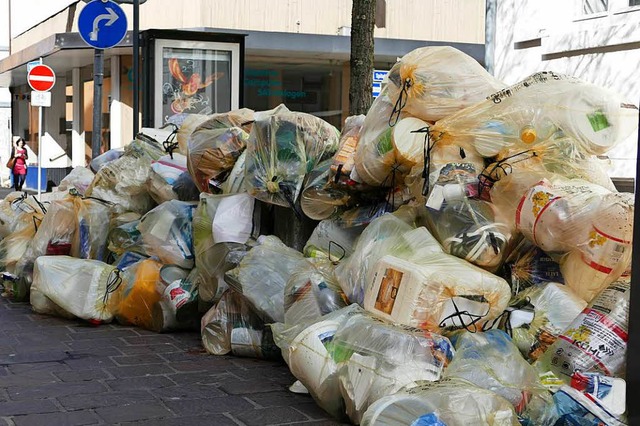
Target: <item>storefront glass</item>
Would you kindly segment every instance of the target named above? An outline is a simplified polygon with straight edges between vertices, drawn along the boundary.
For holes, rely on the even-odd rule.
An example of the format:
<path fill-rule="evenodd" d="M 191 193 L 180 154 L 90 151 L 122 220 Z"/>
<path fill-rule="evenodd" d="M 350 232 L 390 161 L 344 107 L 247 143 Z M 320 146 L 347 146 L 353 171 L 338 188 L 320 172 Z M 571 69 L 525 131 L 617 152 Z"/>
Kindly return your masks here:
<path fill-rule="evenodd" d="M 342 101 L 341 96 L 342 70 L 341 66 L 330 66 L 287 64 L 266 64 L 248 62 L 245 71 L 244 85 L 245 91 L 245 106 L 257 110 L 267 110 L 273 108 L 282 103 L 286 105 L 290 110 L 309 113 L 322 118 L 337 127 L 341 127 Z"/>

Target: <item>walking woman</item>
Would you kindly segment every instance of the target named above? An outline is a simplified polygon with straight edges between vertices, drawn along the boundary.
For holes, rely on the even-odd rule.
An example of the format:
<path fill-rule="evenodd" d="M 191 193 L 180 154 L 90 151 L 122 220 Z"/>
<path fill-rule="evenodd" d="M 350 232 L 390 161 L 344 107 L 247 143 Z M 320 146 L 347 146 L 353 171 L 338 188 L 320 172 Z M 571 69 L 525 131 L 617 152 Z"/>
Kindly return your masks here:
<path fill-rule="evenodd" d="M 26 161 L 28 159 L 28 155 L 25 142 L 23 138 L 18 138 L 13 148 L 12 153 L 12 157 L 14 160 L 14 164 L 12 169 L 14 184 L 14 189 L 17 191 L 21 191 L 26 179 L 27 170 L 27 166 Z"/>

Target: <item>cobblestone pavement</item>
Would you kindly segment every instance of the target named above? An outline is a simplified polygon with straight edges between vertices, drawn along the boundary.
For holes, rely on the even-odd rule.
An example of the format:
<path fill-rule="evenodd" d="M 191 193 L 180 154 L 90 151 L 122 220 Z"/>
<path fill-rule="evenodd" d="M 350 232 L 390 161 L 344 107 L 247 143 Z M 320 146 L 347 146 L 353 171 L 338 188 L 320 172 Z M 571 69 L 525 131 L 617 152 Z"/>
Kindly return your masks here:
<path fill-rule="evenodd" d="M 156 334 L 139 329 L 113 325 L 91 326 L 87 324 L 34 314 L 28 304 L 17 304 L 0 297 L 0 425 L 45 425 L 50 426 L 104 424 L 169 425 L 337 425 L 308 396 L 292 394 L 286 389 L 294 380 L 284 364 L 250 359 L 207 355 L 202 348 L 198 333 Z"/>

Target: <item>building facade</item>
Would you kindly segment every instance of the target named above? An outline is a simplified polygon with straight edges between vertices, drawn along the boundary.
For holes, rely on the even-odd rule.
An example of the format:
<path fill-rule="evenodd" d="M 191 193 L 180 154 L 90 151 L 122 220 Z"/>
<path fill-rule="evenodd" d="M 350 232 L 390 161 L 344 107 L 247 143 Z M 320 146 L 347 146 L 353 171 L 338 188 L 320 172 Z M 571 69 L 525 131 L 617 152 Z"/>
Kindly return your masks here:
<path fill-rule="evenodd" d="M 174 113 L 209 113 L 240 105 L 260 111 L 284 103 L 291 109 L 315 114 L 340 127 L 348 110 L 351 0 L 334 0 L 149 0 L 140 5 L 140 28 L 142 32 L 154 30 L 185 30 L 157 52 L 165 62 L 158 62 L 154 76 L 142 75 L 150 81 L 141 93 L 141 123 L 146 126 L 159 126 Z M 57 82 L 52 91 L 53 106 L 44 110 L 42 167 L 61 170 L 88 163 L 91 153 L 93 98 L 93 52 L 78 36 L 78 16 L 86 5 L 85 1 L 55 0 L 0 0 L 11 18 L 10 56 L 0 62 L 0 86 L 11 89 L 12 133 L 23 137 L 37 150 L 37 111 L 29 103 L 30 90 L 26 83 L 27 63 L 40 58 L 57 72 Z M 482 62 L 484 58 L 484 0 L 378 0 L 375 33 L 375 68 L 387 71 L 399 57 L 416 48 L 427 45 L 453 45 Z M 132 139 L 133 104 L 132 35 L 130 31 L 120 45 L 106 51 L 104 94 L 102 106 L 103 126 L 100 130 L 104 149 L 122 146 Z M 244 54 L 242 59 L 241 82 L 233 81 L 231 53 L 215 44 L 215 34 L 241 35 L 244 39 Z M 240 86 L 236 104 L 224 97 L 226 70 L 234 86 Z M 187 87 L 199 78 L 199 86 L 212 84 L 218 97 L 206 97 L 207 87 L 193 96 Z M 132 5 L 122 4 L 131 31 L 133 19 Z M 152 61 L 142 49 L 142 65 Z"/>
<path fill-rule="evenodd" d="M 637 106 L 640 99 L 640 81 L 637 77 L 638 67 L 640 63 L 640 0 L 493 0 L 497 6 L 495 21 L 495 42 L 493 54 L 495 75 L 507 84 L 512 84 L 537 71 L 548 70 L 575 76 L 625 95 L 629 103 Z M 637 134 L 633 134 L 620 146 L 610 152 L 611 166 L 610 174 L 615 177 L 630 178 L 635 176 L 637 150 Z"/>

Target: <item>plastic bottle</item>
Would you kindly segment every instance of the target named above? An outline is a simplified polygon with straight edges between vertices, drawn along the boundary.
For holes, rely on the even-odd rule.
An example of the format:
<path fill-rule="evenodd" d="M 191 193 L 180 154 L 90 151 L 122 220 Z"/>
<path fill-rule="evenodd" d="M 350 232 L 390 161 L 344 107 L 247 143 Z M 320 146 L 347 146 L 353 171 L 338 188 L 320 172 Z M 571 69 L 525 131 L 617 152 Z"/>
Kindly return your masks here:
<path fill-rule="evenodd" d="M 569 385 L 575 372 L 583 373 L 590 372 L 600 373 L 608 376 L 619 377 L 624 375 L 628 332 L 630 281 L 629 277 L 625 277 L 611 284 L 595 298 L 591 304 L 572 322 L 571 326 L 560 335 L 557 340 L 538 361 L 535 365 L 541 374 L 550 372 Z"/>

